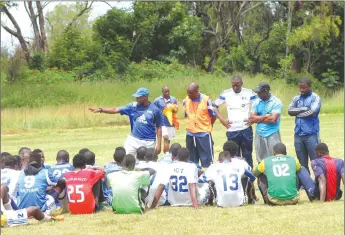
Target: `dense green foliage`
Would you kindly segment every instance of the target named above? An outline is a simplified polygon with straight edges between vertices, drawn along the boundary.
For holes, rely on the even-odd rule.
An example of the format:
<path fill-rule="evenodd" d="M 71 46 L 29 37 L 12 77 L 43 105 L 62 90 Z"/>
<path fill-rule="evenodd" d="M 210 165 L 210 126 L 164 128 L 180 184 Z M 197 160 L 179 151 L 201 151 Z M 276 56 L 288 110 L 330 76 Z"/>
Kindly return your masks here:
<path fill-rule="evenodd" d="M 89 11 L 75 18 L 81 8 L 84 4 L 60 5 L 46 14 L 48 36 L 50 48 L 48 54 L 32 53 L 30 61 L 27 65 L 30 70 L 38 70 L 47 74 L 48 79 L 32 79 L 29 75 L 33 74 L 20 61 L 19 52 L 11 57 L 3 54 L 4 82 L 25 81 L 41 83 L 55 83 L 59 80 L 119 80 L 132 81 L 139 79 L 166 78 L 174 72 L 174 67 L 181 67 L 194 69 L 196 73 L 200 71 L 214 73 L 218 76 L 225 76 L 229 73 L 242 72 L 253 74 L 262 73 L 274 79 L 284 79 L 289 83 L 295 83 L 302 76 L 309 76 L 327 88 L 336 89 L 344 80 L 343 66 L 344 62 L 344 2 L 244 2 L 134 2 L 131 9 L 111 9 L 93 21 L 89 21 Z M 49 75 L 49 68 L 55 68 L 70 73 L 67 79 L 58 79 Z M 163 74 L 156 69 L 168 72 Z M 74 24 L 68 23 L 76 19 Z"/>

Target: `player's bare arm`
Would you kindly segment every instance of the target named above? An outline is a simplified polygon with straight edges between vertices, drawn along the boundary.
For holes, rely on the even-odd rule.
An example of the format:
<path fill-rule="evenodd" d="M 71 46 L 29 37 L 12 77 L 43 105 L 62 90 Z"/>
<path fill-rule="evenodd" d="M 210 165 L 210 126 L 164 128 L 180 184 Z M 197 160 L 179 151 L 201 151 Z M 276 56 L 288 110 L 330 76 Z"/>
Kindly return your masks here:
<path fill-rule="evenodd" d="M 326 179 L 324 174 L 322 174 L 318 176 L 319 185 L 320 197 L 320 201 L 323 202 L 326 200 Z"/>
<path fill-rule="evenodd" d="M 218 109 L 219 108 L 214 108 L 214 110 L 216 114 L 216 116 L 223 125 L 224 127 L 228 129 L 228 128 L 232 127 L 231 126 L 230 122 L 223 117 L 220 113 Z"/>
<path fill-rule="evenodd" d="M 115 107 L 116 108 L 102 108 L 90 107 L 88 108 L 91 112 L 96 113 L 101 113 L 112 114 L 116 114 L 120 113 L 120 112 L 119 108 Z"/>
<path fill-rule="evenodd" d="M 261 115 L 259 115 L 255 112 L 251 112 L 249 120 L 252 123 L 258 123 L 262 122 L 266 119 L 268 115 L 259 116 Z"/>
<path fill-rule="evenodd" d="M 162 134 L 162 127 L 158 127 L 160 128 L 157 128 L 157 142 L 156 146 L 155 150 L 156 148 L 156 153 L 159 154 L 160 154 L 161 150 Z"/>
<path fill-rule="evenodd" d="M 159 200 L 165 188 L 166 187 L 162 184 L 160 184 L 157 189 L 155 193 L 154 199 L 151 206 L 151 209 L 156 208 Z"/>
<path fill-rule="evenodd" d="M 196 184 L 194 183 L 190 184 L 189 185 L 189 189 L 192 202 L 194 208 L 196 209 L 200 208 L 198 206 L 197 197 Z"/>
<path fill-rule="evenodd" d="M 265 121 L 262 121 L 263 123 L 268 124 L 273 124 L 277 122 L 279 118 L 280 114 L 276 113 L 273 113 L 269 115 L 269 117 L 268 115 L 266 119 L 263 120 Z"/>

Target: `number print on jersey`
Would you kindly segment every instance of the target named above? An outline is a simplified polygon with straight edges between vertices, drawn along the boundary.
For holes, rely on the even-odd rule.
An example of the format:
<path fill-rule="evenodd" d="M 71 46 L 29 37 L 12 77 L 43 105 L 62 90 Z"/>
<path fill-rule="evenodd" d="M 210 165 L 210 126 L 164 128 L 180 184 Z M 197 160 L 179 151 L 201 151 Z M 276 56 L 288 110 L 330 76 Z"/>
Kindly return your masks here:
<path fill-rule="evenodd" d="M 32 188 L 35 183 L 35 177 L 33 176 L 25 176 L 24 179 L 24 187 L 27 188 Z"/>
<path fill-rule="evenodd" d="M 291 174 L 287 172 L 289 169 L 289 165 L 285 163 L 284 164 L 280 164 L 280 165 L 277 164 L 273 165 L 273 172 L 276 177 L 287 176 L 288 176 Z"/>
<path fill-rule="evenodd" d="M 187 187 L 187 180 L 185 176 L 179 176 L 179 178 L 176 178 L 178 177 L 174 175 L 170 177 L 171 186 L 172 190 L 176 192 L 176 191 L 181 192 L 188 192 L 188 188 L 184 188 L 186 185 Z"/>
<path fill-rule="evenodd" d="M 64 175 L 67 171 L 68 172 L 70 171 L 67 169 L 63 169 L 62 171 L 58 169 L 56 169 L 55 171 L 54 169 L 53 175 L 56 177 L 60 178 L 62 176 L 60 175 Z"/>
<path fill-rule="evenodd" d="M 231 191 L 235 191 L 238 190 L 238 176 L 235 174 L 231 174 L 230 173 L 229 178 L 231 181 L 230 187 L 229 187 Z M 226 175 L 224 175 L 222 176 L 223 180 L 223 187 L 224 191 L 227 191 L 228 188 L 227 183 L 227 179 Z"/>
<path fill-rule="evenodd" d="M 69 185 L 67 189 L 68 196 L 69 200 L 69 202 L 74 203 L 79 203 L 84 201 L 85 199 L 84 192 L 79 190 L 84 186 L 82 185 L 75 185 L 75 191 L 73 186 L 74 185 Z M 75 192 L 75 194 L 79 194 L 80 195 L 80 199 L 78 200 L 72 200 L 71 197 L 71 195 Z"/>

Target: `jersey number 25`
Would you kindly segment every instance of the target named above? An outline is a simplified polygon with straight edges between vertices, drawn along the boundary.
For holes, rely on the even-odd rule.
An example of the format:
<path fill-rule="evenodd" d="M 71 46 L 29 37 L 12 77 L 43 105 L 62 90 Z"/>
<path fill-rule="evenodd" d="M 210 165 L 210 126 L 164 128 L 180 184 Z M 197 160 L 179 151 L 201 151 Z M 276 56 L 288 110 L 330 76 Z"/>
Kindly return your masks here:
<path fill-rule="evenodd" d="M 84 201 L 85 199 L 84 192 L 79 190 L 84 186 L 82 185 L 69 185 L 67 189 L 68 196 L 69 200 L 69 202 L 74 203 L 79 203 Z M 71 199 L 71 195 L 75 193 L 80 195 L 80 199 L 78 200 L 73 200 Z"/>

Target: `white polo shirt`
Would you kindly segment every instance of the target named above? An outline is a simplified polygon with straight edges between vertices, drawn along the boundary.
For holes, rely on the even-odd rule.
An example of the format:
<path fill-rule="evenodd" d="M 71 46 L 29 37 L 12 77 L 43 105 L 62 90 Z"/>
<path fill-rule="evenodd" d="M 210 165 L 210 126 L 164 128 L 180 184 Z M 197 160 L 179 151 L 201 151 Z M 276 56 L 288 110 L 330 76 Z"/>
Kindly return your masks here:
<path fill-rule="evenodd" d="M 225 103 L 227 106 L 228 119 L 231 123 L 231 127 L 227 130 L 230 132 L 243 130 L 247 128 L 246 123 L 249 118 L 250 114 L 251 106 L 252 102 L 257 98 L 256 94 L 250 89 L 242 88 L 241 92 L 237 93 L 234 92 L 233 89 L 224 90 L 216 100 L 215 103 L 216 106 L 219 106 Z"/>

